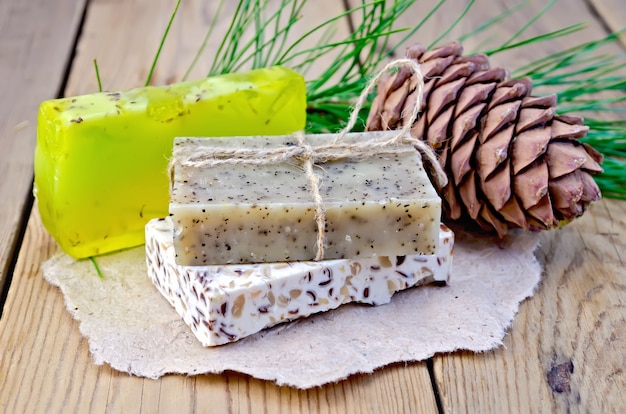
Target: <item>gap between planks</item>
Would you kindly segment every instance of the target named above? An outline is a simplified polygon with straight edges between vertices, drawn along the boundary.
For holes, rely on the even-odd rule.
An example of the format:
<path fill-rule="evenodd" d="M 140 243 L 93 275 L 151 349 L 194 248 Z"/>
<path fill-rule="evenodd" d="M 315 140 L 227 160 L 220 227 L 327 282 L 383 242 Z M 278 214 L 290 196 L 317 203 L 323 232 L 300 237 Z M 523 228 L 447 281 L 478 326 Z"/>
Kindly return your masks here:
<path fill-rule="evenodd" d="M 53 1 L 37 0 L 19 4 L 9 0 L 0 0 L 0 8 L 4 19 L 0 19 L 0 36 L 3 40 L 0 46 L 0 55 L 5 57 L 0 63 L 0 77 L 5 81 L 0 88 L 0 141 L 3 150 L 0 154 L 0 172 L 4 178 L 0 183 L 0 198 L 4 201 L 0 217 L 0 317 L 7 296 L 30 211 L 33 203 L 32 188 L 33 155 L 35 146 L 37 107 L 42 100 L 54 98 L 60 94 L 72 60 L 73 46 L 72 39 L 76 39 L 86 5 L 86 0 L 57 0 Z"/>

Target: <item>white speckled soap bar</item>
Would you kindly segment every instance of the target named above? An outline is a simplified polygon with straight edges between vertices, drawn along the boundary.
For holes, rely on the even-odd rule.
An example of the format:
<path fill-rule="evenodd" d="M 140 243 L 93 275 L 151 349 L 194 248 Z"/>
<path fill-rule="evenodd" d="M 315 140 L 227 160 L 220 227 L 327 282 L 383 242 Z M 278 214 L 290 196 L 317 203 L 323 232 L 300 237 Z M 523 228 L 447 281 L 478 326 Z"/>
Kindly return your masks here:
<path fill-rule="evenodd" d="M 199 153 L 209 148 L 238 148 L 255 149 L 294 148 L 295 136 L 273 137 L 237 137 L 205 139 L 180 138 L 175 141 L 173 155 L 175 165 L 171 192 L 170 215 L 174 225 L 174 243 L 179 265 L 228 264 L 312 260 L 316 258 L 317 227 L 315 220 L 315 206 L 310 190 L 310 183 L 302 167 L 295 158 L 277 164 L 257 165 L 224 165 L 205 167 L 175 164 L 186 153 Z M 316 164 L 313 171 L 320 177 L 320 193 L 326 213 L 324 240 L 324 258 L 329 259 L 434 253 L 437 245 L 440 221 L 441 201 L 423 168 L 419 154 L 411 145 L 395 145 L 394 151 L 358 159 L 344 158 Z M 389 133 L 348 134 L 342 142 L 349 144 L 366 140 L 379 141 L 389 138 Z M 306 142 L 314 147 L 329 143 L 336 135 L 306 135 Z"/>
<path fill-rule="evenodd" d="M 148 273 L 154 284 L 176 310 L 204 346 L 212 346 L 233 342 L 276 324 L 336 308 L 348 302 L 357 302 L 375 305 L 387 304 L 395 292 L 421 284 L 448 281 L 452 259 L 454 234 L 442 225 L 436 252 L 430 255 L 380 256 L 371 258 L 326 260 L 314 262 L 275 263 L 201 266 L 180 266 L 175 263 L 175 253 L 172 241 L 172 223 L 168 218 L 151 220 L 146 227 L 146 248 Z"/>

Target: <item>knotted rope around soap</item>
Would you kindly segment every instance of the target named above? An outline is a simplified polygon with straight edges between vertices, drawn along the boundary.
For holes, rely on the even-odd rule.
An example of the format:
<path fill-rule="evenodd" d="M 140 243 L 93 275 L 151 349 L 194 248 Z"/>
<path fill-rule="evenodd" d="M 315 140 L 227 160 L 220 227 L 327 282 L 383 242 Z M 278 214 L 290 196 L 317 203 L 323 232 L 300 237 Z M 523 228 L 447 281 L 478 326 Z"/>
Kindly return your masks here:
<path fill-rule="evenodd" d="M 347 158 L 354 159 L 362 159 L 377 155 L 397 154 L 407 150 L 401 146 L 411 145 L 419 150 L 421 155 L 427 159 L 433 171 L 433 175 L 441 189 L 447 184 L 447 175 L 440 165 L 433 149 L 425 142 L 411 135 L 410 130 L 416 120 L 421 108 L 424 88 L 424 79 L 419 64 L 410 59 L 397 59 L 386 65 L 368 84 L 361 94 L 352 111 L 347 124 L 330 143 L 314 146 L 306 144 L 304 133 L 299 131 L 293 135 L 296 140 L 294 145 L 271 149 L 238 149 L 204 148 L 187 153 L 181 151 L 171 161 L 169 167 L 170 177 L 173 177 L 173 172 L 176 165 L 198 168 L 213 167 L 223 165 L 262 165 L 275 164 L 295 159 L 301 163 L 310 186 L 310 191 L 315 207 L 315 218 L 317 226 L 316 256 L 315 260 L 323 260 L 324 250 L 326 215 L 319 187 L 319 177 L 314 171 L 315 164 Z M 375 141 L 366 140 L 355 143 L 342 142 L 345 137 L 354 127 L 358 119 L 359 113 L 373 89 L 388 70 L 407 65 L 417 78 L 417 99 L 410 116 L 402 129 L 389 132 L 389 138 Z"/>

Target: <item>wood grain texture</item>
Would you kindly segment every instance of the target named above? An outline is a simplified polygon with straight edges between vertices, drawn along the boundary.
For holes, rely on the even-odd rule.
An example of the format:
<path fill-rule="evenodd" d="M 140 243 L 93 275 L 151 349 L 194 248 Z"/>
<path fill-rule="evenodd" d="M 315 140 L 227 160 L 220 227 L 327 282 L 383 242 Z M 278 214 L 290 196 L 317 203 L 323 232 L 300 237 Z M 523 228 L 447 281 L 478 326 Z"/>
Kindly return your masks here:
<path fill-rule="evenodd" d="M 456 2 L 448 1 L 436 9 L 425 24 L 406 41 L 407 46 L 413 43 L 438 46 L 466 37 L 462 44 L 464 48 L 464 53 L 469 54 L 496 48 L 513 38 L 512 43 L 521 41 L 575 24 L 584 23 L 588 26 L 581 31 L 562 37 L 524 47 L 504 51 L 490 56 L 491 66 L 501 66 L 512 71 L 530 62 L 550 55 L 580 43 L 602 38 L 608 34 L 605 28 L 605 21 L 599 20 L 584 0 L 575 1 L 559 0 L 521 34 L 517 33 L 545 7 L 547 2 L 525 2 L 517 0 L 477 0 L 460 21 L 455 22 L 465 9 L 467 2 Z M 401 16 L 396 27 L 410 27 L 420 22 L 425 15 L 435 8 L 438 2 L 433 0 L 419 2 L 419 6 Z M 488 28 L 470 36 L 466 35 L 477 31 L 480 26 L 510 10 L 510 14 Z M 616 14 L 625 13 L 626 7 L 621 0 L 597 0 L 596 3 L 621 3 Z M 440 34 L 449 28 L 449 32 L 440 39 Z M 398 49 L 398 57 L 404 53 L 404 49 Z M 397 39 L 404 37 L 401 33 L 393 36 Z M 610 49 L 618 54 L 619 47 Z"/>
<path fill-rule="evenodd" d="M 626 9 L 622 0 L 589 0 L 589 6 L 593 13 L 597 13 L 599 17 L 605 24 L 608 31 L 613 32 L 621 31 L 626 29 Z M 626 35 L 622 34 L 620 40 L 626 49 Z"/>
<path fill-rule="evenodd" d="M 542 284 L 535 296 L 523 303 L 502 349 L 480 355 L 463 352 L 435 357 L 435 377 L 441 396 L 444 412 L 484 412 L 487 406 L 489 412 L 625 412 L 626 400 L 618 391 L 625 386 L 626 330 L 625 326 L 626 278 L 622 253 L 626 243 L 626 230 L 623 217 L 626 212 L 626 203 L 609 200 L 597 204 L 581 219 L 559 231 L 544 233 L 538 254 L 545 268 Z M 598 21 L 584 2 L 567 2 L 567 13 L 562 12 L 565 2 L 560 1 L 529 29 L 524 36 L 535 35 L 579 22 L 588 22 L 588 28 L 575 34 L 510 53 L 494 56 L 491 62 L 513 69 L 530 60 L 606 35 L 605 24 Z M 514 33 L 545 4 L 536 2 L 516 12 L 520 20 L 511 19 L 497 27 L 501 41 Z M 483 20 L 499 13 L 503 4 L 493 4 L 492 8 L 480 8 L 476 11 L 484 14 Z M 620 54 L 620 48 L 616 45 L 608 50 Z M 509 8 L 513 2 L 503 2 Z"/>
<path fill-rule="evenodd" d="M 356 375 L 338 383 L 307 390 L 280 387 L 236 373 L 188 377 L 172 375 L 155 380 L 133 377 L 92 363 L 87 342 L 64 306 L 62 295 L 42 279 L 40 265 L 57 249 L 34 210 L 30 218 L 0 324 L 0 412 L 41 413 L 80 412 L 169 413 L 216 412 L 305 413 L 438 412 L 426 363 L 392 365 L 369 375 Z M 561 230 L 545 233 L 539 256 L 545 267 L 544 279 L 535 296 L 523 303 L 502 349 L 482 354 L 460 352 L 434 358 L 434 375 L 445 412 L 626 412 L 626 399 L 621 395 L 625 385 L 626 325 L 626 282 L 625 265 L 626 203 L 609 200 L 595 204 L 586 216 Z M 92 61 L 97 58 L 106 90 L 142 85 L 174 2 L 169 0 L 90 0 L 86 23 L 73 64 L 65 95 L 95 92 L 97 85 Z M 214 12 L 214 2 L 184 0 L 152 82 L 159 85 L 181 79 L 199 45 Z M 603 35 L 603 29 L 582 0 L 567 2 L 567 12 L 551 12 L 533 26 L 530 33 L 544 32 L 586 19 L 592 23 L 585 35 L 544 44 L 540 47 L 495 57 L 502 66 L 514 67 L 540 54 L 549 54 L 579 40 Z M 517 2 L 478 0 L 473 10 L 451 34 L 450 38 L 463 34 Z M 449 1 L 412 40 L 428 42 L 458 15 L 464 3 Z M 465 45 L 469 52 L 484 41 L 505 39 L 543 4 L 533 2 L 515 18 L 498 26 L 494 33 Z M 304 13 L 303 21 L 310 26 L 341 11 L 341 2 L 333 0 L 315 1 L 315 6 Z M 415 24 L 434 1 L 421 1 L 400 25 Z M 210 64 L 210 49 L 190 77 L 202 77 Z M 5 27 L 9 0 L 0 0 L 0 28 Z M 14 121 L 13 115 L 0 112 L 0 129 Z M 61 18 L 48 9 L 48 16 L 38 16 L 40 22 Z M 30 170 L 12 164 L 13 174 L 30 174 Z M 37 74 L 36 82 L 44 84 L 58 82 Z M 11 49 L 10 56 L 21 56 L 19 52 Z M 220 22 L 218 30 L 225 30 L 225 22 Z M 44 24 L 37 30 L 51 30 Z M 31 97 L 26 104 L 36 105 Z M 50 1 L 57 6 L 62 0 Z"/>
<path fill-rule="evenodd" d="M 11 0 L 0 0 L 0 178 L 0 264 L 0 290 L 7 279 L 8 266 L 16 253 L 15 246 L 22 222 L 26 219 L 28 211 L 24 212 L 24 207 L 29 205 L 32 180 L 33 154 L 35 145 L 37 109 L 40 101 L 55 97 L 63 80 L 66 63 L 69 58 L 84 5 L 84 0 L 31 0 L 18 2 Z"/>
<path fill-rule="evenodd" d="M 95 92 L 99 89 L 92 61 L 97 60 L 104 90 L 116 90 L 144 86 L 154 57 L 173 10 L 175 2 L 162 0 L 157 1 L 147 0 L 92 0 L 89 4 L 88 12 L 65 94 L 70 96 Z M 187 0 L 182 2 L 163 48 L 151 82 L 152 85 L 161 85 L 181 81 L 201 46 L 206 33 L 217 12 L 217 3 L 198 0 Z M 228 27 L 237 2 L 225 2 L 212 35 L 193 70 L 188 74 L 188 79 L 199 79 L 207 75 L 223 36 Z M 287 42 L 292 42 L 326 19 L 339 15 L 344 9 L 340 2 L 332 0 L 321 0 L 307 3 Z M 348 31 L 347 21 L 339 20 L 333 27 L 336 38 L 346 37 Z M 307 78 L 313 77 L 333 61 L 331 55 L 317 63 Z M 301 42 L 299 49 L 314 46 L 317 38 L 311 37 Z M 267 10 L 273 11 L 280 2 L 273 0 Z M 245 65 L 242 70 L 248 69 L 251 65 Z"/>
<path fill-rule="evenodd" d="M 464 353 L 442 356 L 435 359 L 435 374 L 446 412 L 475 412 L 478 407 L 488 407 L 495 412 L 626 412 L 626 400 L 622 392 L 626 384 L 626 264 L 624 253 L 626 249 L 626 202 L 606 200 L 593 206 L 588 215 L 558 231 L 543 234 L 539 257 L 545 268 L 542 282 L 535 295 L 523 303 L 502 348 L 482 355 Z"/>
<path fill-rule="evenodd" d="M 39 266 L 57 250 L 56 244 L 42 226 L 38 213 L 34 210 L 28 225 L 16 270 L 18 277 L 14 278 L 6 303 L 6 312 L 0 322 L 0 378 L 4 379 L 0 391 L 0 412 L 56 413 L 77 412 L 172 413 L 221 412 L 274 413 L 319 413 L 344 412 L 348 413 L 405 412 L 436 413 L 437 409 L 428 371 L 425 363 L 391 365 L 370 375 L 354 375 L 348 380 L 308 390 L 281 387 L 237 373 L 193 376 L 169 375 L 157 380 L 134 377 L 113 370 L 106 366 L 96 366 L 91 359 L 87 341 L 79 333 L 78 325 L 65 309 L 62 294 L 43 280 Z"/>

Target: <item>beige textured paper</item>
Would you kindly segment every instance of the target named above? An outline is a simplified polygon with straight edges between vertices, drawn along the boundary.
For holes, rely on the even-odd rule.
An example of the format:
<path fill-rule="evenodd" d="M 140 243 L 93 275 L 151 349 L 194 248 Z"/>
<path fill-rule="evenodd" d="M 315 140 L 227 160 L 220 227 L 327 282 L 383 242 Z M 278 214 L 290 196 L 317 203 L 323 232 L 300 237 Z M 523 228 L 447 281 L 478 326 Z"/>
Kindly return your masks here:
<path fill-rule="evenodd" d="M 177 314 L 151 283 L 147 275 L 143 247 L 101 257 L 97 260 L 106 278 L 99 279 L 91 262 L 75 260 L 60 252 L 43 265 L 44 278 L 63 291 L 67 308 L 80 323 L 80 331 L 88 339 L 95 364 L 108 364 L 115 369 L 140 376 L 156 378 L 168 373 L 197 374 L 234 370 L 284 385 L 307 388 L 339 380 L 355 373 L 367 373 L 394 362 L 423 360 L 437 353 L 464 349 L 480 352 L 499 346 L 518 308 L 519 302 L 531 295 L 540 278 L 541 268 L 533 255 L 539 239 L 533 234 L 519 234 L 500 243 L 490 239 L 471 239 L 457 236 L 451 283 L 446 287 L 425 286 L 395 294 L 390 304 L 376 307 L 365 305 L 346 305 L 336 310 L 275 327 L 236 343 L 214 348 L 203 348 Z"/>

